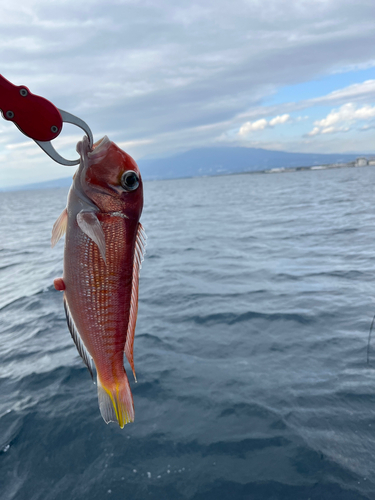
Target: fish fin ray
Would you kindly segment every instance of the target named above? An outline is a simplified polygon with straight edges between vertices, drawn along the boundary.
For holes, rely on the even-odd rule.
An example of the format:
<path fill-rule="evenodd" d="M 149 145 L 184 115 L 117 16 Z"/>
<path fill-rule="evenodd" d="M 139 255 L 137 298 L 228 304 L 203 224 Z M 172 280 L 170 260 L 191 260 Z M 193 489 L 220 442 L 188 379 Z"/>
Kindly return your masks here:
<path fill-rule="evenodd" d="M 51 247 L 53 248 L 63 235 L 66 233 L 68 218 L 67 208 L 65 208 L 60 215 L 53 225 L 51 241 Z"/>
<path fill-rule="evenodd" d="M 134 408 L 133 399 L 128 380 L 124 369 L 124 377 L 119 384 L 114 384 L 113 388 L 111 389 L 102 384 L 98 374 L 97 379 L 99 408 L 103 419 L 107 424 L 110 422 L 117 422 L 122 429 L 126 424 L 134 421 Z"/>
<path fill-rule="evenodd" d="M 92 359 L 83 342 L 76 326 L 72 317 L 69 307 L 68 302 L 64 296 L 64 307 L 69 331 L 80 355 L 88 369 L 92 379 L 93 379 Z"/>
<path fill-rule="evenodd" d="M 99 249 L 101 256 L 106 264 L 106 250 L 105 235 L 99 220 L 94 212 L 86 211 L 82 211 L 77 214 L 77 221 L 78 225 L 83 232 L 92 240 L 96 243 Z"/>
<path fill-rule="evenodd" d="M 139 222 L 137 233 L 134 256 L 133 269 L 130 312 L 125 347 L 125 353 L 128 361 L 132 369 L 135 381 L 137 381 L 134 365 L 134 359 L 133 352 L 135 331 L 138 311 L 139 276 L 142 263 L 144 259 L 146 243 L 146 236 L 142 224 Z"/>

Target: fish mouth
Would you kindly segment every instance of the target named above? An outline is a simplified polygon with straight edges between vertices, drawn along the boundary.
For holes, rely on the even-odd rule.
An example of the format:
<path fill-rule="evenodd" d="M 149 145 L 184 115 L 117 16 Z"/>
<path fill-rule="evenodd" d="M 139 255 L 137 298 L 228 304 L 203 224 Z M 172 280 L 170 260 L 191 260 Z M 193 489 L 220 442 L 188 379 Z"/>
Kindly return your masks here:
<path fill-rule="evenodd" d="M 111 142 L 106 134 L 102 139 L 98 140 L 93 146 L 93 150 L 96 149 L 97 151 L 106 144 L 108 144 Z"/>
<path fill-rule="evenodd" d="M 111 144 L 111 142 L 108 137 L 109 136 L 105 136 L 94 144 L 92 150 L 87 152 L 87 155 L 94 164 L 105 156 Z"/>
<path fill-rule="evenodd" d="M 83 193 L 88 197 L 87 191 L 89 187 L 88 187 L 86 179 L 86 174 L 90 166 L 98 163 L 103 160 L 107 154 L 112 142 L 106 134 L 102 139 L 98 140 L 93 146 L 91 150 L 89 149 L 87 141 L 83 139 L 81 147 L 77 149 L 81 157 L 82 168 L 80 174 L 80 182 Z M 90 190 L 103 195 L 117 195 L 121 194 L 122 190 L 120 191 L 116 186 L 108 185 L 106 186 L 90 186 Z"/>
<path fill-rule="evenodd" d="M 82 140 L 77 145 L 77 151 L 81 158 L 80 163 L 73 180 L 73 186 L 72 186 L 78 197 L 80 199 L 95 211 L 99 211 L 99 208 L 91 198 L 88 193 L 89 191 L 89 187 L 86 180 L 86 174 L 91 165 L 98 163 L 107 155 L 109 147 L 112 143 L 107 136 L 105 136 L 93 145 L 92 150 L 90 147 L 87 136 L 84 136 Z M 95 191 L 100 194 L 109 195 L 118 194 L 116 189 L 114 189 L 108 185 L 108 189 L 101 187 L 91 187 L 91 190 Z"/>

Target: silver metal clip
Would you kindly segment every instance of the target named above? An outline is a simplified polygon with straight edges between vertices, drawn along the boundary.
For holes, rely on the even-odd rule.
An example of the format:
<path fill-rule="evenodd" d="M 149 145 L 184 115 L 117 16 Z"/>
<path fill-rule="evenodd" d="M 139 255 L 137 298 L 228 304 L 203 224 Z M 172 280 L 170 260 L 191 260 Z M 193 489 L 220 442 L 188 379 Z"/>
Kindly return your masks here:
<path fill-rule="evenodd" d="M 62 157 L 54 148 L 51 141 L 34 141 L 42 148 L 45 153 L 58 163 L 68 166 L 72 166 L 76 165 L 80 163 L 80 159 L 74 160 L 68 160 Z M 91 149 L 93 145 L 93 135 L 88 125 L 82 120 L 74 115 L 60 109 L 58 109 L 62 117 L 62 121 L 66 123 L 70 123 L 75 125 L 82 129 L 86 134 L 89 140 L 89 145 Z"/>

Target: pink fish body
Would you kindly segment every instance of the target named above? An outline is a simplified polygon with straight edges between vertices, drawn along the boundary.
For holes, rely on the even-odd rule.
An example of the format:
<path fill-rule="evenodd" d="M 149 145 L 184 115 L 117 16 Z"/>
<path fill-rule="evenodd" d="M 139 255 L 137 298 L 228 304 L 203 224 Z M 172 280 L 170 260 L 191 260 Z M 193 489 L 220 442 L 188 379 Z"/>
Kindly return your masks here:
<path fill-rule="evenodd" d="M 82 159 L 68 196 L 67 207 L 55 223 L 52 234 L 52 247 L 66 231 L 63 278 L 55 279 L 55 289 L 64 290 L 64 302 L 69 330 L 84 361 L 92 374 L 91 358 L 96 366 L 99 405 L 102 416 L 106 422 L 117 421 L 121 427 L 134 420 L 134 408 L 132 395 L 123 362 L 124 351 L 135 376 L 133 356 L 133 347 L 138 305 L 138 291 L 139 273 L 144 253 L 146 236 L 139 221 L 143 206 L 143 187 L 140 172 L 134 160 L 105 137 L 90 151 L 86 138 L 76 146 Z"/>

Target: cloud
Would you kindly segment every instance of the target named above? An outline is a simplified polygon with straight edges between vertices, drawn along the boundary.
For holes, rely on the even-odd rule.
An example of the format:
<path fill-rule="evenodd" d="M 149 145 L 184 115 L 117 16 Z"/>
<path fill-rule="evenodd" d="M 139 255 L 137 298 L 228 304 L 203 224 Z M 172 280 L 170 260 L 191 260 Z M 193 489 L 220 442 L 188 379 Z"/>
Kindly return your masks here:
<path fill-rule="evenodd" d="M 118 142 L 117 144 L 119 147 L 124 148 L 134 147 L 141 146 L 146 144 L 150 144 L 154 142 L 152 139 L 142 139 L 138 140 L 130 141 Z"/>
<path fill-rule="evenodd" d="M 11 144 L 7 144 L 6 143 L 5 148 L 9 150 L 23 148 L 33 147 L 33 141 L 32 143 L 29 139 L 28 141 L 15 143 Z"/>
<path fill-rule="evenodd" d="M 72 1 L 59 2 L 58 8 L 49 2 L 20 0 L 17 5 L 0 7 L 0 22 L 7 45 L 2 51 L 2 73 L 30 86 L 35 82 L 36 90 L 74 111 L 81 111 L 96 124 L 105 119 L 104 109 L 112 117 L 112 107 L 121 112 L 142 136 L 146 130 L 185 126 L 187 121 L 196 125 L 230 117 L 257 103 L 274 88 L 310 78 L 350 63 L 367 63 L 370 53 L 372 58 L 369 8 L 365 1 L 356 4 L 356 10 L 347 0 L 307 1 L 300 3 L 270 0 L 266 7 L 260 2 L 240 1 L 234 10 L 224 0 L 208 1 L 203 5 L 197 0 L 177 6 L 171 1 L 124 2 L 112 1 L 107 2 L 87 1 L 87 7 Z M 114 116 L 118 125 L 128 132 L 130 128 L 123 125 L 118 114 Z"/>
<path fill-rule="evenodd" d="M 272 107 L 264 107 L 262 103 L 281 87 L 309 81 L 348 68 L 369 68 L 373 61 L 373 3 L 367 0 L 304 0 L 299 2 L 238 0 L 235 10 L 227 0 L 183 0 L 177 4 L 171 0 L 88 0 L 84 3 L 73 0 L 20 0 L 15 2 L 2 2 L 0 6 L 0 25 L 2 36 L 0 42 L 1 73 L 17 85 L 26 84 L 32 92 L 46 97 L 59 107 L 79 116 L 91 126 L 95 139 L 105 134 L 117 142 L 133 143 L 138 140 L 137 155 L 167 154 L 181 147 L 186 148 L 215 144 L 220 135 L 231 129 L 238 130 L 248 122 L 261 131 L 263 118 L 272 127 L 269 117 L 279 117 L 309 107 L 333 102 L 336 107 L 347 102 L 367 103 L 375 92 L 374 80 L 323 97 Z M 40 162 L 28 166 L 29 171 L 50 177 L 57 171 Z M 4 152 L 11 164 L 16 165 L 16 149 Z M 16 142 L 18 132 L 11 137 Z"/>
<path fill-rule="evenodd" d="M 250 132 L 262 130 L 266 128 L 271 128 L 277 125 L 286 123 L 290 118 L 290 114 L 284 114 L 275 117 L 269 121 L 263 118 L 252 122 L 248 121 L 241 126 L 238 135 L 241 136 L 247 136 Z"/>
<path fill-rule="evenodd" d="M 319 106 L 335 105 L 347 103 L 350 97 L 351 102 L 362 103 L 367 103 L 375 100 L 375 80 L 368 80 L 361 83 L 357 83 L 315 98 L 306 99 L 296 102 L 288 102 L 272 106 L 261 106 L 253 107 L 249 110 L 238 114 L 235 119 L 243 121 L 244 118 L 259 117 L 265 117 L 274 114 L 285 114 Z M 296 118 L 299 120 L 308 118 L 308 116 Z"/>
<path fill-rule="evenodd" d="M 347 132 L 357 121 L 370 120 L 375 117 L 375 106 L 366 105 L 359 107 L 353 103 L 347 103 L 339 108 L 338 110 L 333 110 L 323 119 L 315 121 L 313 130 L 306 135 L 311 136 L 316 136 L 322 134 L 333 133 L 342 131 Z"/>
<path fill-rule="evenodd" d="M 353 84 L 342 89 L 337 90 L 330 93 L 325 96 L 320 97 L 309 100 L 310 105 L 319 105 L 338 102 L 346 102 L 350 99 L 351 102 L 356 101 L 367 101 L 375 98 L 375 80 L 371 79 L 372 80 L 367 80 L 362 83 Z"/>
<path fill-rule="evenodd" d="M 260 119 L 254 122 L 247 122 L 242 125 L 239 131 L 239 135 L 241 136 L 245 136 L 246 135 L 250 132 L 255 131 L 262 130 L 267 127 L 268 123 L 266 119 Z"/>
<path fill-rule="evenodd" d="M 375 123 L 371 123 L 373 124 L 367 124 L 362 126 L 359 130 L 361 131 L 365 131 L 373 129 L 375 129 Z"/>
<path fill-rule="evenodd" d="M 290 120 L 290 115 L 288 114 L 282 114 L 284 115 L 277 116 L 269 121 L 269 125 L 272 127 L 279 124 L 283 124 Z"/>

